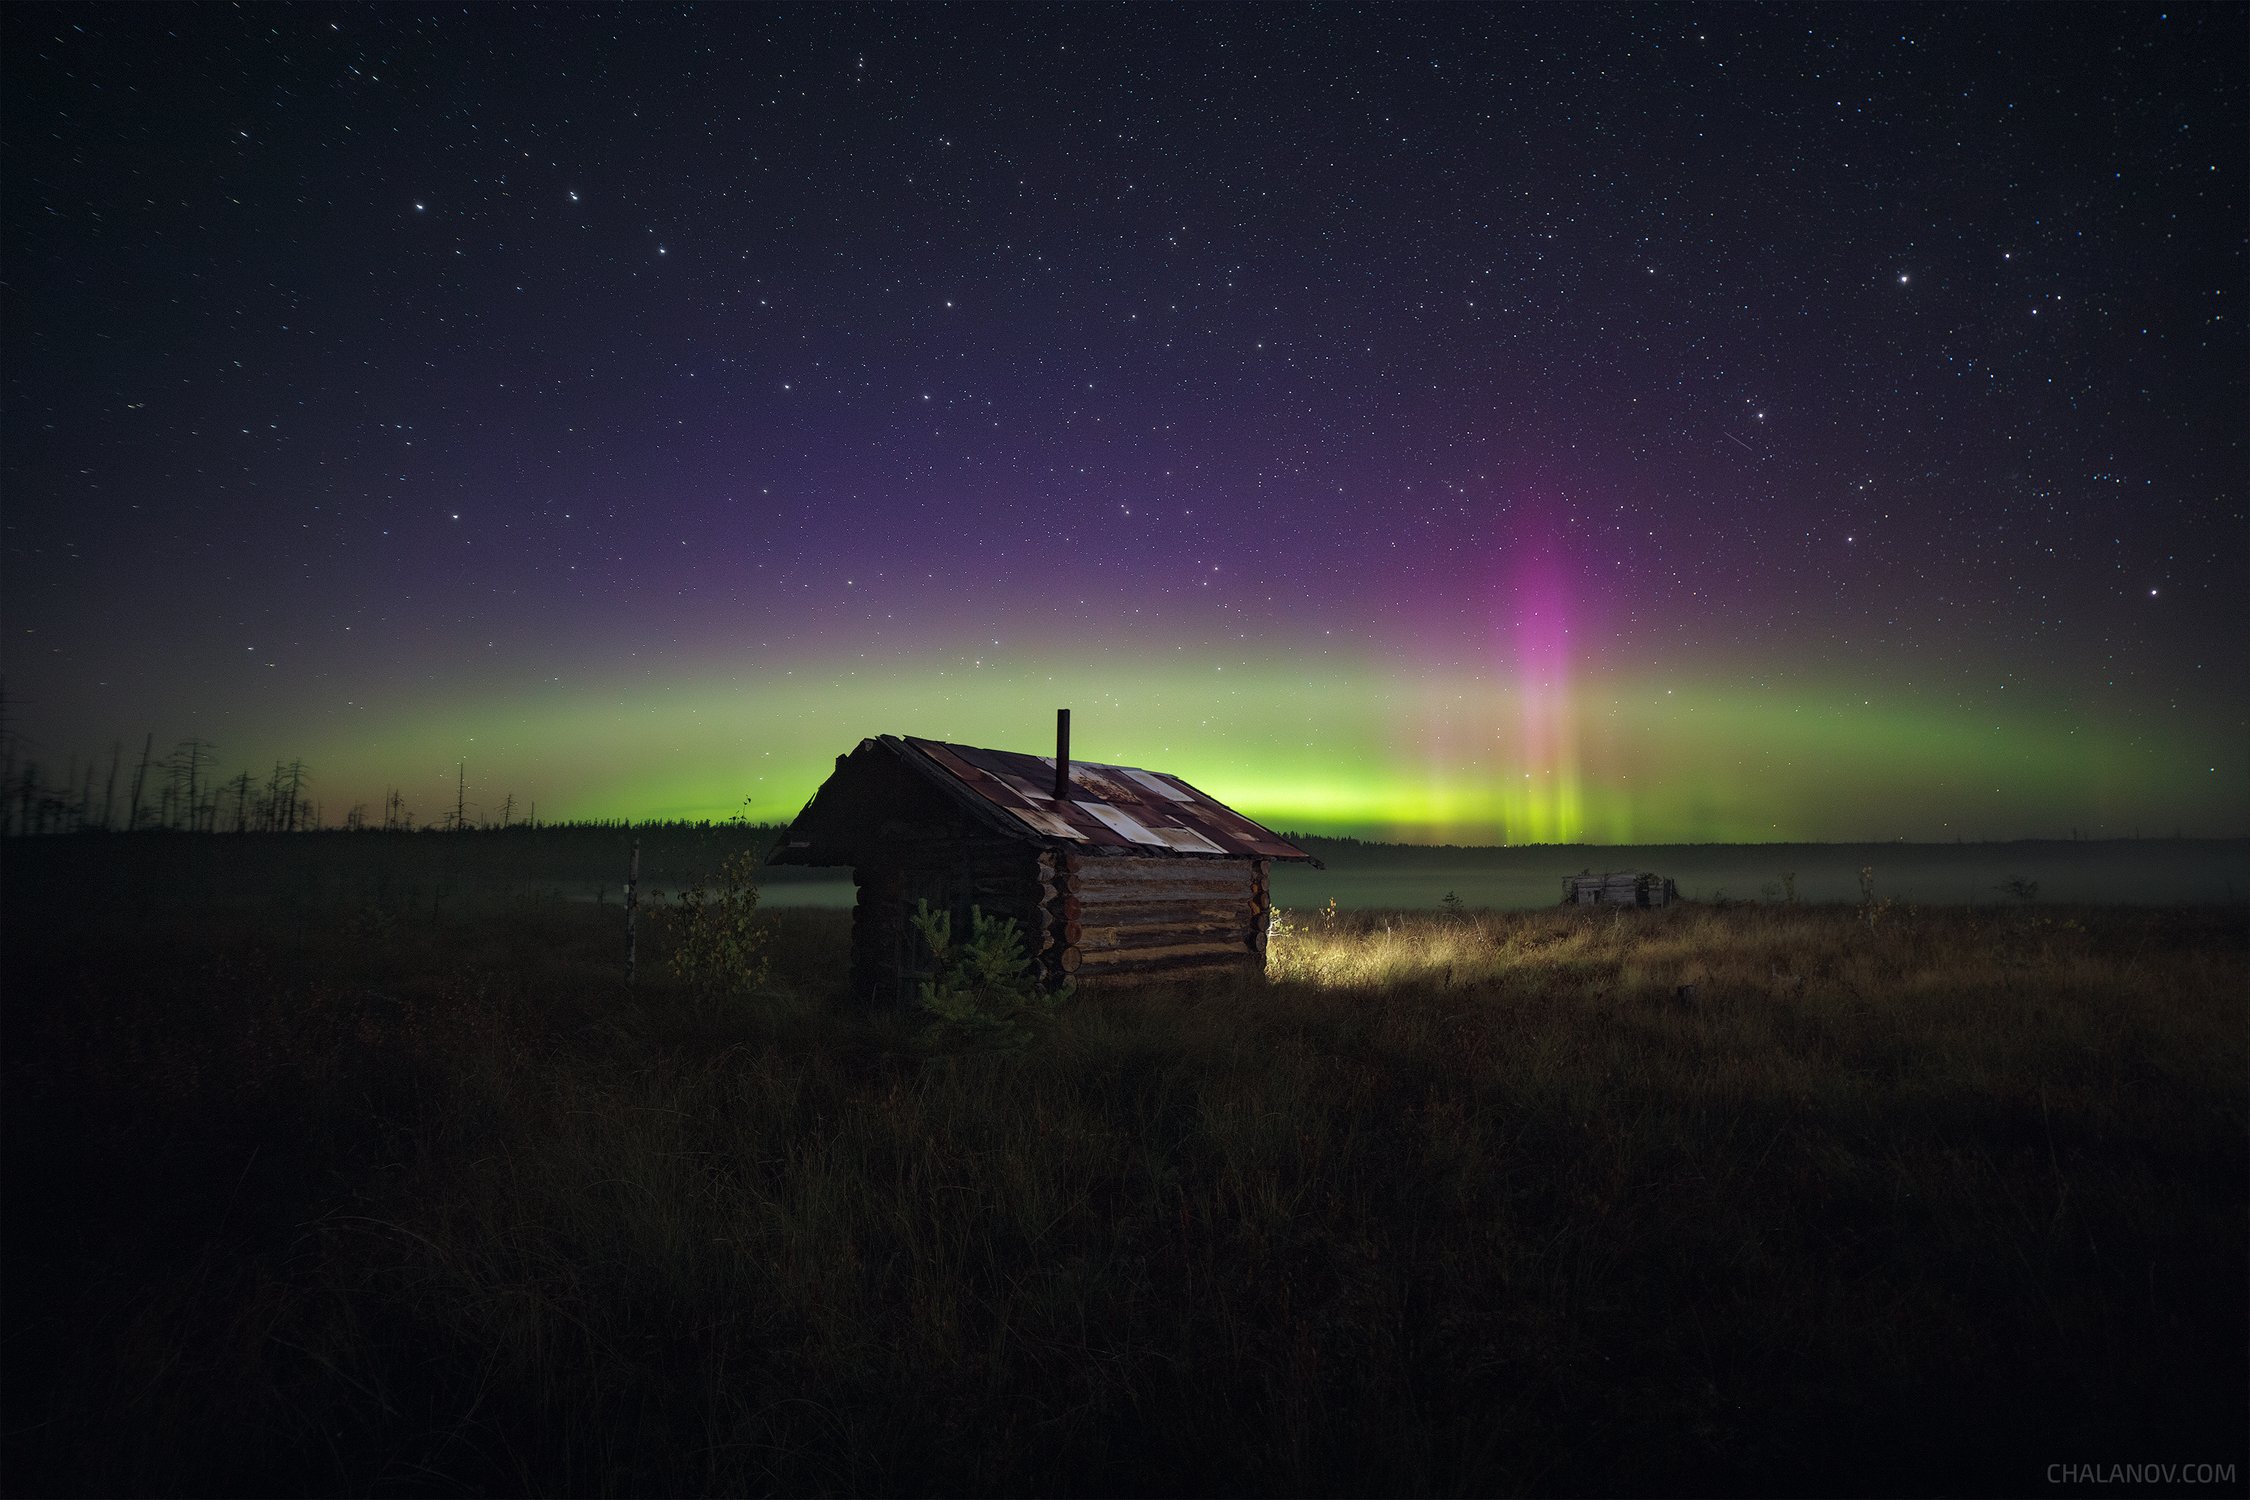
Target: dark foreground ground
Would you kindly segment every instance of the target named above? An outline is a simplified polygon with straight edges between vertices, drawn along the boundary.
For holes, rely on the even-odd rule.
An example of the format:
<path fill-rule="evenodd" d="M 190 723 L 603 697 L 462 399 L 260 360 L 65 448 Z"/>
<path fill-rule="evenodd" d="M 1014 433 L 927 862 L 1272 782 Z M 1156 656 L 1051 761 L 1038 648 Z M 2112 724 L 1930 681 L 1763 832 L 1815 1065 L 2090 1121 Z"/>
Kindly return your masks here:
<path fill-rule="evenodd" d="M 2157 1489 L 2238 1494 L 2246 1471 L 2246 942 L 2243 910 L 1794 908 L 1310 919 L 1276 941 L 1275 983 L 1255 989 L 1081 997 L 1018 1055 L 930 1053 L 911 1018 L 839 1010 L 844 913 L 776 912 L 774 980 L 760 996 L 700 1002 L 661 980 L 620 988 L 618 912 L 578 903 L 287 902 L 200 912 L 184 897 L 137 909 L 40 873 L 11 849 L 4 958 L 4 1431 L 0 1475 L 9 1493 L 2052 1493 L 2049 1465 L 2232 1465 L 2232 1479 Z"/>

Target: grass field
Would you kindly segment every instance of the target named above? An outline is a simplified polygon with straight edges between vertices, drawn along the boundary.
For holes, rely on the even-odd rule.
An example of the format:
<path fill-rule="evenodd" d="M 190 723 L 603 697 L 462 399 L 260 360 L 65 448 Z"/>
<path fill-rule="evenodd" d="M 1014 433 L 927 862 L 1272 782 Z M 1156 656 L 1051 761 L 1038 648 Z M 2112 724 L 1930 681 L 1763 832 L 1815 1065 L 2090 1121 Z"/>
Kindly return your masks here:
<path fill-rule="evenodd" d="M 1293 914 L 1264 987 L 1079 996 L 1020 1054 L 930 1053 L 912 1017 L 842 1008 L 845 913 L 775 911 L 773 982 L 757 997 L 701 1001 L 661 980 L 661 939 L 625 992 L 617 910 L 561 899 L 377 899 L 345 883 L 254 902 L 178 884 L 114 901 L 19 841 L 5 865 L 5 1484 L 10 1493 L 2045 1493 L 2050 1463 L 2176 1463 L 2245 1466 L 2248 935 L 2241 908 L 1688 906 L 1652 913 Z"/>

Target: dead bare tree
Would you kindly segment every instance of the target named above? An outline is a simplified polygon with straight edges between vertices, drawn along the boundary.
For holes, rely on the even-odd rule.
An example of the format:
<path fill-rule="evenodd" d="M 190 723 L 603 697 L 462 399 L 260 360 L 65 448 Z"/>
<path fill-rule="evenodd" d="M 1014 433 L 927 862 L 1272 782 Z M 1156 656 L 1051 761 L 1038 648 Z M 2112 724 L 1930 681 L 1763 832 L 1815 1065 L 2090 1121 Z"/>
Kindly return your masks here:
<path fill-rule="evenodd" d="M 105 793 L 104 808 L 100 825 L 104 832 L 111 830 L 118 776 L 121 765 L 122 741 L 113 741 L 113 756 Z"/>
<path fill-rule="evenodd" d="M 203 824 L 205 810 L 201 794 L 203 773 L 211 761 L 216 745 L 198 738 L 189 738 L 178 743 L 166 764 L 172 778 L 171 799 L 178 808 L 184 825 L 188 831 L 197 831 Z"/>
<path fill-rule="evenodd" d="M 288 818 L 287 831 L 293 832 L 298 831 L 301 817 L 311 809 L 303 807 L 302 791 L 307 781 L 307 769 L 301 760 L 292 760 L 288 765 L 289 781 L 287 794 Z"/>
<path fill-rule="evenodd" d="M 138 764 L 132 785 L 127 829 L 136 831 L 140 825 L 140 816 L 145 783 L 153 747 L 153 731 L 145 741 L 143 754 Z"/>

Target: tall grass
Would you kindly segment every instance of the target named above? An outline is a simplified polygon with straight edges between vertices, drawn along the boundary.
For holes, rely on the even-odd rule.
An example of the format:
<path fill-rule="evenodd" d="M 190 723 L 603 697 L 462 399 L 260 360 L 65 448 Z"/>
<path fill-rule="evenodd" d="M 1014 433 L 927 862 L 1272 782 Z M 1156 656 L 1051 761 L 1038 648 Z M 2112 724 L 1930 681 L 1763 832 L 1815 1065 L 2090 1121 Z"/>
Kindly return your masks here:
<path fill-rule="evenodd" d="M 599 913 L 547 906 L 429 931 L 282 941 L 253 927 L 90 946 L 80 931 L 8 955 L 8 1461 L 11 1489 L 464 1493 L 2015 1491 L 2040 1487 L 2052 1461 L 2243 1461 L 2245 941 L 2239 912 L 1890 912 L 1872 928 L 1848 907 L 1304 919 L 1275 942 L 1271 985 L 1082 995 L 1021 1055 L 929 1053 L 909 1016 L 843 1008 L 841 915 L 776 913 L 774 985 L 739 1004 L 610 983 L 615 944 Z"/>

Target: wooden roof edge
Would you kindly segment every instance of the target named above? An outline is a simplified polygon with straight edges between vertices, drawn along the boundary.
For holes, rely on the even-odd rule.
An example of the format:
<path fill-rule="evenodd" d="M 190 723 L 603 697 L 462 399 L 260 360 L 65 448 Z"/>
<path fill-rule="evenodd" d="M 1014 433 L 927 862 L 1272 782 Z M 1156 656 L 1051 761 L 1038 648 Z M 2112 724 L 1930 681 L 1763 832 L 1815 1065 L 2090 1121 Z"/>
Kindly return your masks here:
<path fill-rule="evenodd" d="M 817 867 L 839 867 L 859 864 L 858 859 L 850 855 L 835 857 L 816 852 L 819 846 L 811 839 L 791 839 L 798 825 L 817 806 L 837 772 L 832 772 L 791 819 L 780 840 L 768 854 L 765 863 L 772 865 L 793 865 Z M 836 757 L 836 771 L 840 772 L 851 757 L 878 743 L 874 737 L 864 737 L 851 751 Z"/>
<path fill-rule="evenodd" d="M 905 736 L 883 735 L 877 740 L 888 747 L 925 779 L 938 786 L 946 796 L 990 829 L 1029 844 L 1044 845 L 1061 842 L 1040 834 L 1011 815 L 1003 808 L 978 794 L 910 742 Z"/>
<path fill-rule="evenodd" d="M 1286 861 L 1305 861 L 1320 869 L 1325 869 L 1325 865 L 1311 855 L 1299 849 L 1285 837 L 1237 810 L 1233 806 L 1214 797 L 1179 776 L 1166 772 L 1161 773 L 1212 805 L 1221 808 L 1231 816 L 1249 825 L 1271 842 L 1295 852 L 1288 855 L 1274 855 L 1254 854 L 1250 857 Z"/>
<path fill-rule="evenodd" d="M 978 824 L 1001 835 L 1035 847 L 1093 852 L 1104 847 L 1037 831 L 967 785 L 906 737 L 886 734 L 863 739 L 852 754 L 876 745 L 888 750 Z M 1282 856 L 1253 850 L 1208 853 L 1134 844 L 1121 847 L 1138 856 L 1195 860 L 1234 860 L 1305 861 L 1320 869 L 1322 863 L 1268 828 L 1167 771 L 1163 774 L 1211 805 L 1257 830 L 1262 839 L 1294 852 Z M 768 864 L 823 866 L 859 864 L 859 857 L 830 858 L 817 854 L 812 840 L 790 841 L 786 833 L 765 860 Z M 810 811 L 828 785 L 826 781 L 791 821 L 790 830 Z M 849 757 L 839 757 L 839 770 Z"/>
<path fill-rule="evenodd" d="M 1162 776 L 1193 793 L 1205 803 L 1256 829 L 1266 840 L 1293 851 L 1287 855 L 1271 855 L 1252 850 L 1207 852 L 1136 843 L 1115 846 L 1146 857 L 1197 860 L 1234 859 L 1259 859 L 1309 862 L 1317 869 L 1325 869 L 1325 865 L 1278 834 L 1173 773 L 1087 762 L 1105 769 L 1133 771 L 1138 774 Z M 1090 846 L 1080 841 L 1040 832 L 1007 814 L 1005 810 L 965 786 L 951 771 L 919 752 L 912 737 L 905 737 L 904 748 L 916 751 L 918 768 L 943 780 L 949 791 L 968 797 L 980 814 L 999 813 L 999 825 L 1015 836 L 1045 847 L 1086 851 Z M 947 742 L 931 740 L 925 742 L 954 749 Z M 1114 846 L 1092 845 L 1096 849 Z"/>

